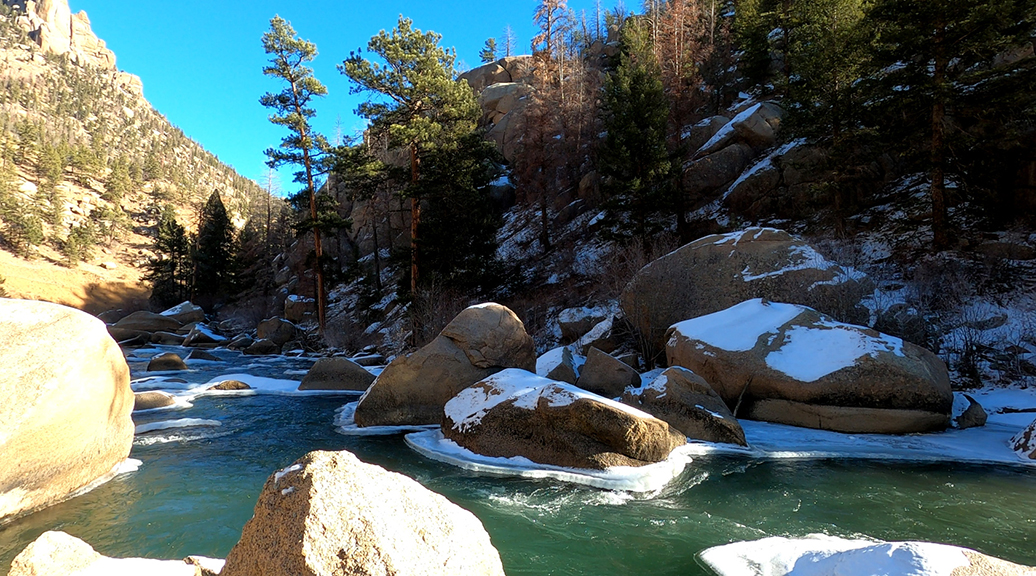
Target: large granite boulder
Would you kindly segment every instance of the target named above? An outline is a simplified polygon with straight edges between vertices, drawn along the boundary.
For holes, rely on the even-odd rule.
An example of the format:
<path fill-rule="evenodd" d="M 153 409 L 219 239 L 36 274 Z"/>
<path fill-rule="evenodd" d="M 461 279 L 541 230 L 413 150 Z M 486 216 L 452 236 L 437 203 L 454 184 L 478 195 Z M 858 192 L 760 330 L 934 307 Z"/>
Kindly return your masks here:
<path fill-rule="evenodd" d="M 204 573 L 199 566 L 184 560 L 163 560 L 139 558 L 110 558 L 97 553 L 90 545 L 82 540 L 61 531 L 46 531 L 13 559 L 9 576 L 67 576 L 122 575 L 175 576 L 200 576 Z M 218 568 L 221 563 L 217 560 L 205 559 L 207 566 Z"/>
<path fill-rule="evenodd" d="M 334 390 L 365 391 L 375 379 L 374 375 L 359 365 L 349 359 L 338 357 L 320 358 L 307 373 L 300 384 L 298 390 Z"/>
<path fill-rule="evenodd" d="M 635 275 L 621 295 L 621 305 L 626 318 L 642 336 L 653 354 L 659 354 L 664 348 L 664 335 L 671 324 L 722 310 L 753 297 L 805 305 L 846 320 L 851 320 L 860 300 L 870 287 L 865 275 L 850 268 L 844 268 L 826 259 L 806 243 L 783 231 L 770 228 L 750 228 L 740 232 L 706 236 L 648 264 Z"/>
<path fill-rule="evenodd" d="M 536 360 L 534 344 L 520 319 L 507 307 L 491 303 L 469 307 L 452 320 L 433 341 L 409 356 L 396 358 L 382 372 L 361 398 L 355 412 L 355 421 L 360 427 L 383 425 L 423 425 L 440 423 L 444 404 L 465 388 L 505 368 L 520 368 L 531 371 L 535 370 Z"/>
<path fill-rule="evenodd" d="M 204 310 L 199 306 L 194 304 L 189 301 L 185 301 L 160 313 L 161 315 L 169 317 L 177 321 L 182 325 L 189 324 L 195 322 L 202 322 L 205 318 Z"/>
<path fill-rule="evenodd" d="M 407 477 L 362 462 L 348 452 L 311 452 L 290 466 L 269 476 L 258 499 L 253 517 L 245 525 L 241 538 L 228 555 L 221 576 L 327 576 L 348 574 L 454 576 L 504 575 L 500 559 L 480 521 L 473 515 Z"/>
<path fill-rule="evenodd" d="M 152 333 L 161 331 L 170 332 L 175 332 L 182 327 L 182 323 L 170 316 L 166 316 L 146 311 L 137 311 L 123 318 L 113 326 L 122 330 L 127 330 Z"/>
<path fill-rule="evenodd" d="M 259 323 L 256 334 L 256 340 L 268 340 L 279 346 L 281 346 L 295 339 L 299 328 L 294 324 L 282 318 L 270 318 Z"/>
<path fill-rule="evenodd" d="M 596 348 L 591 348 L 587 354 L 585 363 L 581 368 L 575 385 L 590 392 L 609 398 L 616 398 L 622 395 L 624 390 L 628 387 L 639 387 L 641 383 L 641 377 L 632 367 Z"/>
<path fill-rule="evenodd" d="M 725 125 L 715 132 L 709 140 L 698 149 L 695 156 L 699 157 L 714 153 L 736 142 L 742 142 L 754 148 L 765 148 L 773 145 L 776 141 L 776 132 L 779 127 L 783 112 L 778 105 L 768 102 L 760 102 L 752 105 L 739 113 Z"/>
<path fill-rule="evenodd" d="M 665 421 L 691 439 L 721 443 L 728 443 L 747 446 L 743 429 L 719 395 L 705 380 L 690 370 L 676 366 L 668 368 L 652 381 L 639 387 L 627 389 L 622 398 L 623 402 Z"/>
<path fill-rule="evenodd" d="M 676 324 L 670 330 L 667 347 L 669 365 L 686 367 L 704 378 L 734 411 L 737 417 L 843 432 L 896 434 L 942 430 L 949 425 L 953 400 L 946 365 L 931 352 L 892 336 L 863 327 L 841 323 L 804 306 L 774 303 L 754 298 L 726 310 Z"/>
<path fill-rule="evenodd" d="M 135 400 L 129 384 L 129 369 L 117 344 L 108 334 L 103 323 L 91 315 L 69 308 L 44 302 L 0 299 L 0 394 L 0 498 L 0 524 L 65 499 L 87 486 L 113 476 L 115 468 L 129 455 L 134 429 L 130 416 Z"/>
<path fill-rule="evenodd" d="M 685 436 L 662 421 L 636 409 L 567 384 L 549 380 L 519 369 L 508 369 L 489 377 L 462 391 L 445 405 L 442 426 L 443 436 L 474 453 L 494 457 L 523 457 L 540 464 L 589 469 L 604 469 L 615 466 L 641 466 L 665 460 L 673 449 L 685 443 Z"/>

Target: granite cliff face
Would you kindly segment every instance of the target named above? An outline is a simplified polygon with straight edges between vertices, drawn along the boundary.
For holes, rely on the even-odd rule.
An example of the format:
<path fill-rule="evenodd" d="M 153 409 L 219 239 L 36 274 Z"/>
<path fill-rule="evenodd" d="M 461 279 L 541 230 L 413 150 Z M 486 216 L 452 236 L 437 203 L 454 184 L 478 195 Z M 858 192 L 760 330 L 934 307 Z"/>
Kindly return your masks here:
<path fill-rule="evenodd" d="M 71 62 L 82 65 L 92 65 L 108 70 L 115 70 L 116 66 L 115 54 L 92 31 L 90 21 L 85 11 L 73 14 L 66 0 L 3 0 L 5 4 L 24 13 L 18 18 L 19 23 L 44 52 L 52 52 L 59 55 L 68 54 Z"/>

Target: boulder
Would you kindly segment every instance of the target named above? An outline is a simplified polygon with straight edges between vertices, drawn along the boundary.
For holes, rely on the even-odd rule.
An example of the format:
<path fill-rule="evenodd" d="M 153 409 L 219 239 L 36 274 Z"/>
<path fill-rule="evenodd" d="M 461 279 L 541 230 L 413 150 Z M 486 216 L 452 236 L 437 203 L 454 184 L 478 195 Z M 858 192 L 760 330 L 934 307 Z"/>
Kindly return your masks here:
<path fill-rule="evenodd" d="M 776 132 L 783 114 L 779 106 L 768 102 L 753 104 L 736 115 L 731 121 L 715 132 L 709 140 L 699 148 L 695 154 L 695 158 L 706 156 L 727 147 L 736 142 L 743 143 L 753 148 L 763 148 L 771 146 L 776 142 Z"/>
<path fill-rule="evenodd" d="M 443 436 L 474 453 L 494 457 L 523 457 L 541 464 L 586 469 L 604 469 L 615 466 L 641 466 L 665 460 L 673 449 L 685 443 L 685 436 L 664 422 L 636 409 L 567 384 L 552 381 L 519 369 L 508 369 L 489 377 L 462 391 L 445 405 L 442 426 Z"/>
<path fill-rule="evenodd" d="M 185 370 L 188 368 L 181 357 L 174 353 L 169 352 L 156 355 L 150 359 L 147 367 L 147 371 L 164 371 Z"/>
<path fill-rule="evenodd" d="M 783 231 L 770 228 L 750 228 L 740 232 L 706 236 L 650 263 L 638 272 L 624 289 L 620 301 L 624 315 L 656 355 L 664 348 L 664 334 L 672 324 L 725 309 L 752 297 L 805 305 L 850 321 L 863 295 L 869 292 L 870 284 L 865 275 L 850 268 L 844 268 L 826 259 L 806 243 Z"/>
<path fill-rule="evenodd" d="M 246 334 L 241 334 L 234 338 L 227 344 L 227 348 L 233 350 L 239 350 L 246 349 L 254 343 L 254 339 L 250 336 Z"/>
<path fill-rule="evenodd" d="M 291 322 L 300 322 L 308 316 L 312 316 L 316 311 L 316 301 L 312 298 L 304 297 L 296 295 L 289 295 L 285 301 L 284 308 L 285 319 Z"/>
<path fill-rule="evenodd" d="M 135 400 L 129 384 L 129 369 L 121 351 L 100 320 L 80 311 L 46 302 L 0 299 L 0 382 L 0 474 L 0 525 L 15 518 L 66 499 L 85 487 L 111 477 L 116 467 L 126 459 L 132 443 L 134 428 L 130 415 Z"/>
<path fill-rule="evenodd" d="M 510 74 L 500 61 L 489 63 L 461 74 L 458 78 L 462 80 L 466 80 L 474 91 L 478 93 L 482 91 L 488 87 L 498 83 L 511 82 L 512 79 Z"/>
<path fill-rule="evenodd" d="M 577 340 L 575 347 L 582 355 L 588 355 L 591 348 L 596 348 L 606 353 L 610 353 L 616 350 L 619 346 L 619 339 L 615 329 L 616 317 L 610 316 L 594 325 L 590 330 Z"/>
<path fill-rule="evenodd" d="M 709 442 L 737 444 L 747 446 L 743 429 L 719 395 L 706 381 L 692 371 L 678 367 L 669 367 L 651 382 L 636 388 L 628 388 L 622 396 L 623 402 L 665 421 L 691 439 Z"/>
<path fill-rule="evenodd" d="M 182 325 L 191 323 L 204 321 L 205 317 L 204 311 L 201 307 L 194 304 L 189 301 L 186 301 L 160 313 L 163 316 L 171 317 Z"/>
<path fill-rule="evenodd" d="M 355 412 L 356 423 L 361 427 L 383 425 L 417 425 L 436 424 L 440 422 L 444 404 L 462 390 L 484 378 L 505 368 L 535 369 L 536 361 L 533 339 L 526 333 L 524 325 L 512 311 L 502 305 L 490 303 L 469 307 L 452 320 L 433 341 L 409 356 L 396 358 L 382 372 L 361 398 Z"/>
<path fill-rule="evenodd" d="M 229 552 L 221 576 L 327 576 L 339 574 L 457 576 L 503 576 L 502 562 L 478 518 L 409 478 L 360 461 L 347 451 L 337 452 L 312 452 L 268 478 L 258 498 L 253 517 L 245 524 L 240 541 Z"/>
<path fill-rule="evenodd" d="M 107 326 L 106 330 L 115 341 L 120 343 L 133 340 L 142 339 L 144 343 L 150 342 L 152 336 L 148 332 L 139 330 L 125 329 L 114 326 Z"/>
<path fill-rule="evenodd" d="M 755 155 L 751 147 L 742 143 L 734 143 L 712 153 L 684 164 L 682 179 L 684 188 L 688 194 L 710 194 L 719 190 L 739 177 Z"/>
<path fill-rule="evenodd" d="M 714 116 L 706 118 L 695 124 L 684 128 L 682 135 L 683 142 L 689 150 L 698 150 L 726 125 L 730 122 L 730 118 L 723 116 Z"/>
<path fill-rule="evenodd" d="M 1036 460 L 1036 420 L 1035 420 L 1010 439 L 1009 444 L 1014 451 L 1018 453 L 1020 457 L 1032 460 Z"/>
<path fill-rule="evenodd" d="M 64 532 L 56 531 L 46 531 L 17 555 L 11 565 L 9 576 L 38 576 L 51 575 L 74 576 L 141 574 L 161 576 L 201 576 L 200 567 L 189 563 L 185 560 L 162 560 L 139 558 L 120 559 L 103 556 L 95 551 L 89 544 Z"/>
<path fill-rule="evenodd" d="M 252 389 L 252 387 L 246 383 L 235 380 L 225 380 L 206 388 L 209 390 L 227 391 L 248 390 Z"/>
<path fill-rule="evenodd" d="M 537 374 L 552 380 L 575 385 L 579 377 L 582 367 L 586 361 L 585 357 L 573 353 L 571 347 L 563 347 L 548 352 L 537 360 Z"/>
<path fill-rule="evenodd" d="M 495 114 L 507 114 L 513 110 L 520 99 L 529 92 L 530 87 L 525 84 L 510 82 L 503 82 L 487 86 L 479 96 L 479 103 L 486 118 L 491 118 Z"/>
<path fill-rule="evenodd" d="M 973 398 L 970 395 L 962 393 L 954 393 L 954 400 L 952 410 L 952 419 L 951 424 L 954 428 L 963 429 L 985 426 L 988 416 L 983 407 Z"/>
<path fill-rule="evenodd" d="M 282 346 L 296 337 L 297 328 L 293 323 L 281 318 L 272 318 L 260 322 L 257 328 L 256 340 L 269 340 L 273 342 L 278 346 Z"/>
<path fill-rule="evenodd" d="M 160 331 L 174 332 L 182 326 L 182 323 L 171 317 L 146 311 L 137 311 L 119 320 L 114 326 L 124 330 L 131 330 L 152 333 Z"/>
<path fill-rule="evenodd" d="M 260 339 L 254 341 L 245 348 L 243 353 L 247 355 L 273 355 L 280 354 L 282 347 L 272 340 L 264 339 Z"/>
<path fill-rule="evenodd" d="M 320 358 L 304 377 L 298 389 L 303 390 L 336 390 L 365 391 L 375 379 L 374 375 L 349 359 L 338 357 Z"/>
<path fill-rule="evenodd" d="M 385 357 L 377 353 L 371 353 L 352 357 L 350 360 L 356 364 L 364 367 L 381 366 L 385 365 Z"/>
<path fill-rule="evenodd" d="M 558 316 L 558 322 L 561 332 L 562 343 L 571 343 L 583 336 L 595 326 L 609 317 L 607 310 L 602 307 L 581 307 L 577 308 L 568 308 L 561 311 Z"/>
<path fill-rule="evenodd" d="M 134 395 L 134 403 L 133 410 L 134 412 L 171 406 L 176 403 L 174 396 L 166 392 L 160 391 L 146 391 L 144 392 L 136 392 Z"/>
<path fill-rule="evenodd" d="M 203 350 L 197 349 L 193 349 L 188 355 L 185 360 L 192 360 L 215 361 L 223 361 L 218 357 L 210 353 Z"/>
<path fill-rule="evenodd" d="M 183 342 L 183 345 L 189 347 L 215 347 L 227 342 L 227 338 L 221 335 L 216 334 L 210 327 L 204 324 L 198 323 L 193 326 Z"/>
<path fill-rule="evenodd" d="M 633 368 L 596 348 L 590 348 L 589 352 L 579 374 L 576 386 L 593 393 L 609 398 L 616 398 L 622 395 L 624 390 L 628 387 L 639 387 L 641 383 L 641 376 Z"/>
<path fill-rule="evenodd" d="M 756 298 L 719 312 L 673 325 L 668 335 L 667 356 L 670 365 L 686 367 L 703 377 L 738 415 L 758 420 L 851 433 L 901 434 L 945 429 L 949 424 L 953 400 L 946 366 L 937 356 L 922 348 L 868 328 L 841 323 L 804 306 L 775 303 Z"/>
<path fill-rule="evenodd" d="M 162 331 L 151 334 L 149 342 L 162 345 L 182 345 L 185 339 L 185 336 L 180 334 Z"/>
<path fill-rule="evenodd" d="M 113 324 L 128 314 L 121 309 L 114 309 L 112 310 L 108 310 L 97 315 L 98 318 L 107 324 Z"/>

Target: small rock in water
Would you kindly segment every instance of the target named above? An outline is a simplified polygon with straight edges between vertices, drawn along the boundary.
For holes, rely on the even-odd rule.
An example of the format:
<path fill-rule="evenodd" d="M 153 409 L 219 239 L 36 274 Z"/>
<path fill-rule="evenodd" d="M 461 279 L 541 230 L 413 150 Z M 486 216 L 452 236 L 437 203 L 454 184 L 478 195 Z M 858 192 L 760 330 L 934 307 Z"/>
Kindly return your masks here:
<path fill-rule="evenodd" d="M 138 392 L 134 394 L 135 401 L 133 411 L 139 411 L 165 407 L 170 406 L 175 404 L 175 399 L 171 394 L 160 391 L 148 391 L 144 392 Z"/>
<path fill-rule="evenodd" d="M 226 380 L 209 387 L 208 390 L 232 391 L 235 390 L 249 390 L 253 388 L 246 383 L 235 380 Z"/>
<path fill-rule="evenodd" d="M 193 349 L 187 357 L 186 360 L 194 360 L 217 361 L 221 361 L 221 359 L 212 354 L 198 349 Z"/>
<path fill-rule="evenodd" d="M 154 357 L 149 361 L 147 371 L 163 371 L 186 370 L 187 366 L 179 356 L 172 352 L 160 354 Z"/>

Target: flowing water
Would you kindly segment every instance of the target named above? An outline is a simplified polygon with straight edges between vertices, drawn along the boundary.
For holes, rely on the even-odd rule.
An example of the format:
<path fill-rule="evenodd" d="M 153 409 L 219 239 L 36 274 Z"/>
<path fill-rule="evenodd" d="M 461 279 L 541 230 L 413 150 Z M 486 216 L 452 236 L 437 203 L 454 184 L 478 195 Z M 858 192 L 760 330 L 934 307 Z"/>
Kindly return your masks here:
<path fill-rule="evenodd" d="M 144 462 L 138 471 L 125 474 L 84 495 L 0 528 L 0 573 L 5 572 L 13 556 L 45 530 L 62 530 L 82 538 L 106 555 L 181 558 L 190 554 L 224 557 L 237 540 L 267 476 L 311 450 L 350 450 L 363 460 L 408 475 L 480 517 L 510 574 L 709 574 L 696 561 L 696 553 L 712 545 L 773 535 L 796 536 L 819 533 L 848 537 L 866 536 L 887 540 L 928 540 L 969 547 L 1022 564 L 1036 565 L 1036 470 L 1021 468 L 978 465 L 914 464 L 829 460 L 762 461 L 743 456 L 699 457 L 659 495 L 643 497 L 550 481 L 483 476 L 423 458 L 406 447 L 402 437 L 350 437 L 334 433 L 333 412 L 351 396 L 200 396 L 188 410 L 152 413 L 137 418 L 138 423 L 190 417 L 220 421 L 223 426 L 164 430 L 136 437 L 131 456 Z M 219 374 L 248 372 L 257 375 L 298 379 L 312 361 L 283 359 L 256 361 L 220 351 L 226 363 L 192 363 L 186 380 L 202 383 Z M 144 366 L 131 361 L 135 375 Z"/>

